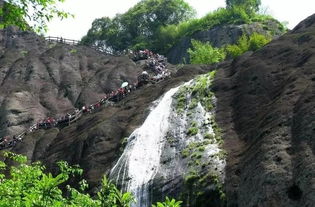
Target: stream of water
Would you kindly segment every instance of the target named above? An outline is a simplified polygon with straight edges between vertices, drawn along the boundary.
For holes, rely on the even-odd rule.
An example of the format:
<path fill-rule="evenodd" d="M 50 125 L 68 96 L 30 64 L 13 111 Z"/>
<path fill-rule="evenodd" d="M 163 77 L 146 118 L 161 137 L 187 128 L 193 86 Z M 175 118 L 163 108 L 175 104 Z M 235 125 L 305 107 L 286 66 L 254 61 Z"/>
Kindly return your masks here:
<path fill-rule="evenodd" d="M 124 191 L 132 192 L 135 197 L 137 202 L 132 205 L 132 207 L 147 207 L 151 204 L 150 200 L 150 184 L 159 169 L 161 152 L 165 141 L 166 132 L 168 131 L 169 125 L 168 119 L 171 111 L 172 97 L 177 91 L 179 87 L 177 87 L 167 91 L 155 107 L 154 107 L 141 127 L 135 130 L 128 139 L 128 143 L 122 155 L 112 170 L 110 177 L 116 181 L 116 184 L 120 185 Z"/>
<path fill-rule="evenodd" d="M 219 142 L 213 128 L 214 110 L 206 111 L 200 101 L 192 107 L 192 95 L 191 88 L 195 87 L 199 82 L 192 80 L 178 87 L 172 89 L 165 93 L 160 99 L 156 101 L 144 123 L 129 136 L 127 145 L 123 153 L 111 171 L 110 178 L 125 192 L 131 192 L 134 196 L 137 202 L 132 204 L 132 207 L 150 207 L 153 201 L 161 200 L 167 195 L 179 195 L 176 179 L 188 178 L 193 171 L 201 176 L 205 176 L 210 173 L 219 177 L 222 183 L 224 179 L 224 175 L 225 159 L 222 155 Z M 182 112 L 178 112 L 178 95 L 183 93 L 185 90 L 186 102 L 186 106 Z M 216 189 L 218 184 L 208 179 L 207 183 L 212 189 Z M 196 129 L 195 134 L 190 134 L 189 130 Z M 211 100 L 215 106 L 215 96 Z M 173 104 L 173 96 L 177 98 Z M 187 201 L 189 205 L 189 197 Z"/>

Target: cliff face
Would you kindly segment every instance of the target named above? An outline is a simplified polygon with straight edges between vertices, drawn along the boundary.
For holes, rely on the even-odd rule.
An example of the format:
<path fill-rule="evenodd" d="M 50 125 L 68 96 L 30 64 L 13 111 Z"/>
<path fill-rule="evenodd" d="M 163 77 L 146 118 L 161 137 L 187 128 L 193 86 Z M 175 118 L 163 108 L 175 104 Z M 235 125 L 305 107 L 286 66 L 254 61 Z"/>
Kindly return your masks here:
<path fill-rule="evenodd" d="M 227 206 L 254 206 L 314 206 L 314 169 L 315 102 L 315 23 L 315 15 L 308 18 L 287 34 L 272 42 L 262 49 L 254 53 L 243 56 L 217 71 L 215 88 L 218 101 L 217 120 L 225 130 L 225 147 L 228 152 L 228 156 L 226 172 L 226 190 L 228 202 Z"/>
<path fill-rule="evenodd" d="M 176 45 L 171 48 L 167 54 L 168 61 L 173 64 L 179 64 L 183 63 L 186 64 L 190 63 L 190 59 L 187 50 L 192 47 L 191 40 L 193 39 L 198 40 L 202 42 L 209 42 L 212 46 L 217 47 L 221 47 L 227 44 L 235 44 L 240 37 L 244 34 L 250 35 L 255 32 L 260 34 L 269 35 L 274 38 L 278 37 L 284 33 L 279 27 L 280 26 L 278 22 L 269 20 L 262 23 L 258 23 L 258 22 L 250 24 L 235 25 L 231 25 L 221 26 L 215 27 L 209 30 L 196 32 L 192 35 L 187 37 L 183 37 Z"/>
<path fill-rule="evenodd" d="M 104 94 L 118 88 L 123 81 L 134 82 L 137 76 L 142 70 L 126 57 L 119 57 L 107 56 L 88 48 L 82 47 L 75 47 L 54 43 L 47 43 L 44 39 L 29 32 L 21 32 L 12 28 L 0 31 L 0 66 L 1 70 L 0 77 L 0 112 L 1 116 L 0 123 L 0 136 L 17 133 L 22 131 L 32 123 L 44 118 L 51 116 L 57 117 L 64 114 L 75 107 L 79 107 L 85 104 L 92 104 L 101 98 Z"/>
<path fill-rule="evenodd" d="M 227 152 L 227 165 L 225 171 L 225 181 L 226 207 L 283 206 L 313 206 L 315 199 L 314 167 L 315 159 L 314 153 L 315 115 L 315 14 L 301 23 L 293 30 L 254 53 L 247 53 L 232 62 L 225 62 L 215 66 L 194 66 L 188 65 L 178 69 L 174 68 L 171 78 L 154 85 L 147 85 L 133 92 L 116 105 L 103 108 L 96 112 L 84 116 L 70 126 L 45 130 L 39 130 L 26 136 L 22 143 L 17 144 L 11 151 L 27 155 L 32 161 L 42 160 L 49 170 L 55 171 L 55 161 L 65 160 L 72 164 L 79 164 L 85 171 L 85 177 L 93 187 L 97 186 L 103 174 L 107 174 L 113 166 L 120 154 L 121 140 L 142 124 L 153 102 L 170 89 L 201 74 L 217 68 L 217 72 L 212 88 L 216 98 L 216 120 L 223 133 L 224 147 Z M 89 48 L 45 42 L 42 38 L 27 32 L 20 32 L 12 29 L 0 32 L 0 73 L 1 135 L 18 133 L 39 119 L 49 116 L 55 117 L 84 104 L 90 104 L 101 98 L 103 94 L 119 87 L 122 81 L 133 82 L 142 69 L 126 57 L 114 57 L 101 54 Z M 176 177 L 168 182 L 164 180 L 160 182 L 164 185 L 159 188 L 171 193 L 173 189 L 182 189 L 183 178 Z M 207 206 L 218 206 L 212 202 Z M 164 162 L 165 167 L 172 162 Z M 181 192 L 173 192 L 176 196 Z"/>
<path fill-rule="evenodd" d="M 0 89 L 1 105 L 0 111 L 1 115 L 0 136 L 19 134 L 37 121 L 49 117 L 58 117 L 86 104 L 92 104 L 101 99 L 103 95 L 119 88 L 123 81 L 134 82 L 142 71 L 141 64 L 137 65 L 127 57 L 117 57 L 105 55 L 87 47 L 66 45 L 58 43 L 49 43 L 42 38 L 30 32 L 22 32 L 11 28 L 0 32 L 1 49 L 0 68 L 1 73 L 0 78 L 1 85 Z M 31 161 L 40 160 L 51 170 L 55 170 L 55 163 L 60 160 L 65 160 L 72 164 L 78 164 L 85 170 L 85 176 L 90 183 L 92 188 L 98 184 L 103 175 L 108 173 L 120 154 L 121 141 L 143 122 L 148 113 L 151 103 L 157 99 L 170 88 L 182 82 L 192 78 L 197 74 L 205 71 L 200 67 L 188 67 L 173 75 L 173 80 L 168 80 L 158 85 L 150 85 L 134 92 L 117 105 L 103 108 L 94 113 L 84 116 L 76 122 L 64 128 L 55 128 L 47 130 L 39 130 L 26 136 L 22 143 L 17 144 L 12 151 L 26 155 Z M 176 71 L 175 67 L 169 66 L 168 69 Z"/>

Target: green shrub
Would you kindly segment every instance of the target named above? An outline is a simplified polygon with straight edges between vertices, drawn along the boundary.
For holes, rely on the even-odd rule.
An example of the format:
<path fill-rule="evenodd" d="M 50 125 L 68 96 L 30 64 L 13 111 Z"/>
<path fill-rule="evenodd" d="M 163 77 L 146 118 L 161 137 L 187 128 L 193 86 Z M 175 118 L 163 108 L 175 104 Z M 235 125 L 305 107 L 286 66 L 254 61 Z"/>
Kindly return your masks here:
<path fill-rule="evenodd" d="M 77 49 L 71 49 L 70 52 L 72 54 L 76 54 L 78 52 Z"/>
<path fill-rule="evenodd" d="M 256 33 L 254 33 L 250 36 L 249 41 L 249 50 L 251 51 L 255 51 L 261 48 L 271 41 L 271 38 L 269 38 L 263 35 Z"/>
<path fill-rule="evenodd" d="M 192 127 L 187 130 L 187 135 L 192 136 L 197 134 L 198 132 L 198 128 L 196 127 Z"/>
<path fill-rule="evenodd" d="M 83 180 L 79 182 L 79 190 L 78 190 L 66 184 L 66 192 L 63 192 L 60 188 L 61 185 L 65 185 L 69 178 L 75 176 L 81 176 L 84 171 L 77 166 L 69 166 L 65 161 L 58 162 L 60 173 L 54 177 L 51 173 L 46 173 L 45 167 L 41 163 L 37 162 L 30 164 L 31 165 L 25 164 L 27 160 L 25 156 L 19 155 L 9 152 L 5 152 L 4 156 L 12 160 L 18 164 L 9 168 L 4 162 L 0 161 L 0 170 L 3 172 L 9 172 L 9 175 L 7 175 L 0 173 L 1 182 L 0 183 L 0 206 L 6 207 L 17 206 L 41 206 L 58 207 L 62 206 L 81 207 L 90 207 L 113 206 L 129 207 L 134 200 L 132 195 L 129 193 L 123 193 L 117 189 L 115 185 L 110 182 L 105 176 L 102 180 L 101 188 L 96 197 L 92 198 L 89 194 L 84 193 L 88 186 L 87 182 Z"/>
<path fill-rule="evenodd" d="M 197 99 L 193 98 L 190 103 L 188 107 L 189 109 L 193 109 L 197 107 L 198 103 Z"/>
<path fill-rule="evenodd" d="M 185 87 L 181 87 L 175 97 L 177 102 L 176 103 L 176 109 L 178 113 L 179 113 L 183 112 L 186 107 L 186 95 L 189 91 L 187 86 L 183 86 Z"/>
<path fill-rule="evenodd" d="M 182 150 L 181 154 L 183 158 L 185 158 L 189 156 L 190 152 L 191 151 L 187 148 L 186 148 Z"/>
<path fill-rule="evenodd" d="M 212 140 L 216 137 L 212 134 L 208 133 L 204 135 L 204 139 L 207 139 Z"/>
<path fill-rule="evenodd" d="M 202 152 L 205 151 L 205 146 L 200 146 L 199 148 L 198 146 L 198 151 Z"/>
<path fill-rule="evenodd" d="M 255 33 L 249 36 L 249 37 L 244 34 L 240 37 L 237 43 L 238 44 L 231 45 L 227 45 L 226 48 L 226 52 L 228 56 L 234 58 L 239 56 L 248 51 L 255 51 L 259 49 L 271 41 L 272 40 L 268 37 L 261 34 Z"/>
<path fill-rule="evenodd" d="M 28 51 L 24 50 L 22 50 L 21 52 L 20 50 L 20 54 L 24 57 L 28 54 Z"/>
<path fill-rule="evenodd" d="M 196 171 L 192 171 L 186 176 L 185 176 L 184 180 L 186 181 L 184 182 L 190 185 L 194 183 L 195 181 L 199 179 L 199 176 L 198 176 Z"/>
<path fill-rule="evenodd" d="M 182 201 L 177 201 L 174 199 L 169 199 L 167 196 L 164 202 L 158 202 L 154 205 L 153 203 L 152 207 L 180 207 L 182 203 Z"/>
<path fill-rule="evenodd" d="M 203 43 L 199 41 L 195 40 L 193 40 L 191 41 L 192 45 L 192 48 L 189 48 L 187 52 L 189 53 L 190 57 L 190 62 L 193 64 L 211 64 L 219 62 L 225 59 L 225 53 L 223 49 L 215 48 L 214 48 L 207 42 L 208 43 Z"/>
<path fill-rule="evenodd" d="M 220 8 L 215 11 L 210 13 L 203 17 L 199 19 L 193 19 L 186 21 L 180 23 L 176 25 L 168 25 L 161 27 L 158 32 L 157 38 L 154 43 L 153 49 L 160 53 L 164 54 L 184 36 L 188 36 L 198 31 L 201 31 L 213 28 L 213 27 L 221 25 L 234 24 L 239 24 L 250 23 L 252 18 L 255 18 L 255 15 L 251 16 L 252 15 L 247 14 L 243 7 L 233 7 L 228 9 L 224 8 Z"/>
<path fill-rule="evenodd" d="M 227 53 L 229 57 L 235 58 L 239 56 L 245 52 L 237 45 L 228 45 L 226 48 Z"/>

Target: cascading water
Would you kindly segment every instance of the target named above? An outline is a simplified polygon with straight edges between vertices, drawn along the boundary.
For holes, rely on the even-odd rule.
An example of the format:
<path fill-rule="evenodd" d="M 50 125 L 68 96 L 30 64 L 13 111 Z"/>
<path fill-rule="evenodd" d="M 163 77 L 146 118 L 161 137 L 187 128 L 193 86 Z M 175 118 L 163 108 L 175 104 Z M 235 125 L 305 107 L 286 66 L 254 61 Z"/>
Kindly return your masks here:
<path fill-rule="evenodd" d="M 167 196 L 183 199 L 186 206 L 196 206 L 197 197 L 202 195 L 198 192 L 203 191 L 206 198 L 216 195 L 221 195 L 214 199 L 214 203 L 218 203 L 223 196 L 222 185 L 224 178 L 225 157 L 220 143 L 221 139 L 214 119 L 216 98 L 209 88 L 211 84 L 214 76 L 213 72 L 199 77 L 179 87 L 171 89 L 155 104 L 147 118 L 141 127 L 135 130 L 128 139 L 128 143 L 122 155 L 110 173 L 110 178 L 124 191 L 132 192 L 138 202 L 131 205 L 134 207 L 150 207 L 152 202 L 160 201 Z M 195 183 L 191 187 L 189 183 Z"/>
<path fill-rule="evenodd" d="M 148 207 L 150 204 L 150 197 L 149 193 L 150 185 L 159 168 L 161 152 L 165 141 L 165 136 L 168 130 L 169 124 L 168 119 L 171 111 L 172 97 L 177 91 L 179 86 L 168 91 L 162 98 L 157 105 L 151 112 L 141 127 L 135 130 L 128 139 L 128 143 L 122 155 L 112 170 L 110 177 L 116 180 L 116 183 L 121 185 L 123 189 L 133 193 L 137 201 L 132 207 Z"/>

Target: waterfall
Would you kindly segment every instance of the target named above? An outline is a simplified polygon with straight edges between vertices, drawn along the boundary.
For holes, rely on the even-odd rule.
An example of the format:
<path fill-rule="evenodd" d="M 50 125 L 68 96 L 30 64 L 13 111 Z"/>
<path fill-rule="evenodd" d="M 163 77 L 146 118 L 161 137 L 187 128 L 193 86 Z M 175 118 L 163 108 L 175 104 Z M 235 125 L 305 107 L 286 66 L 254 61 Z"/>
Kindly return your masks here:
<path fill-rule="evenodd" d="M 128 143 L 123 153 L 110 173 L 110 177 L 116 181 L 116 184 L 121 185 L 122 189 L 133 193 L 137 201 L 132 207 L 147 207 L 151 204 L 150 200 L 150 184 L 157 173 L 160 165 L 160 158 L 165 140 L 165 136 L 169 127 L 169 121 L 168 121 L 171 111 L 172 97 L 177 91 L 179 87 L 177 87 L 170 90 L 162 97 L 158 103 L 152 110 L 140 128 L 136 129 L 130 136 L 128 139 Z"/>
<path fill-rule="evenodd" d="M 205 192 L 205 197 L 211 194 L 218 195 L 224 195 L 222 185 L 224 181 L 225 153 L 222 148 L 222 140 L 219 129 L 215 122 L 215 111 L 216 99 L 213 93 L 209 89 L 215 74 L 211 73 L 199 76 L 193 80 L 186 83 L 179 87 L 169 90 L 164 96 L 154 103 L 150 113 L 142 125 L 131 134 L 128 138 L 128 142 L 123 153 L 111 171 L 110 178 L 124 191 L 132 192 L 137 202 L 131 205 L 134 207 L 149 207 L 152 202 L 161 201 L 166 195 L 176 197 L 183 195 L 187 197 L 182 198 L 187 206 L 192 205 L 196 203 L 197 193 L 201 190 Z M 188 186 L 187 183 L 195 181 L 196 186 Z M 220 202 L 220 197 L 215 198 Z"/>

